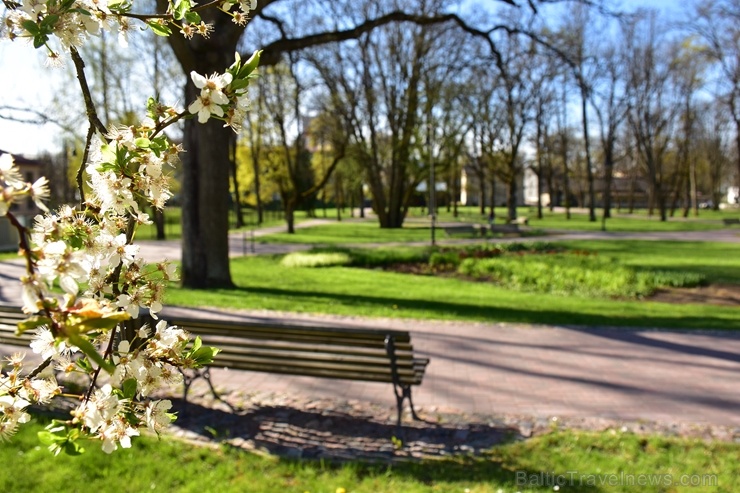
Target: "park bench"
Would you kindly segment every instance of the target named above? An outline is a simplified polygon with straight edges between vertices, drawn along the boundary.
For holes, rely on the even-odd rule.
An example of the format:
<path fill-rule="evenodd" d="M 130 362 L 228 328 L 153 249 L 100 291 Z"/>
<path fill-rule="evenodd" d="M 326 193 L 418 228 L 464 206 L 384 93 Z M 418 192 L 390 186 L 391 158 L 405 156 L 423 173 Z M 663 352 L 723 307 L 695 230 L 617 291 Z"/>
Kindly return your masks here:
<path fill-rule="evenodd" d="M 200 337 L 204 345 L 218 347 L 220 351 L 211 366 L 232 369 L 283 374 L 386 383 L 392 384 L 397 406 L 397 422 L 400 427 L 404 401 L 408 400 L 413 419 L 419 419 L 414 410 L 411 391 L 412 386 L 421 384 L 429 359 L 414 357 L 409 332 L 384 329 L 350 328 L 327 326 L 288 325 L 239 321 L 227 321 L 174 317 L 167 317 L 168 322 Z M 193 381 L 202 378 L 208 385 L 215 398 L 219 397 L 211 382 L 210 366 L 184 376 L 184 400 Z"/>
<path fill-rule="evenodd" d="M 481 230 L 480 226 L 471 224 L 454 224 L 452 225 L 446 225 L 442 226 L 443 231 L 447 236 L 460 235 L 475 235 L 479 234 Z"/>
<path fill-rule="evenodd" d="M 396 330 L 272 324 L 266 323 L 242 322 L 176 317 L 167 317 L 168 322 L 200 337 L 204 345 L 220 348 L 211 367 L 283 374 L 386 383 L 392 384 L 397 406 L 399 427 L 404 403 L 407 399 L 413 419 L 419 419 L 414 410 L 411 391 L 412 386 L 421 384 L 429 358 L 414 357 L 409 332 Z M 19 307 L 0 305 L 0 344 L 27 347 L 33 335 L 26 333 L 19 337 L 15 335 L 17 322 L 26 318 Z M 186 403 L 190 386 L 201 377 L 208 385 L 215 398 L 221 399 L 211 380 L 210 367 L 183 372 L 184 384 L 183 399 Z"/>
<path fill-rule="evenodd" d="M 27 317 L 18 306 L 4 304 L 0 304 L 0 344 L 12 346 L 16 346 L 28 348 L 33 335 L 29 333 L 25 333 L 20 336 L 16 336 L 17 323 L 23 320 Z"/>
<path fill-rule="evenodd" d="M 723 218 L 722 220 L 724 225 L 727 226 L 734 225 L 736 224 L 740 225 L 740 218 Z"/>

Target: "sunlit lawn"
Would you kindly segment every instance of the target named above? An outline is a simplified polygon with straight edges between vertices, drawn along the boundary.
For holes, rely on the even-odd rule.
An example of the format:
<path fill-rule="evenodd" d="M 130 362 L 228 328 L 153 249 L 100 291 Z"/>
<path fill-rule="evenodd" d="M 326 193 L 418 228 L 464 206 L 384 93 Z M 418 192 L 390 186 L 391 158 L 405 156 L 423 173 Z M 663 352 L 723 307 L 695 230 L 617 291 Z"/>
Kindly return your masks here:
<path fill-rule="evenodd" d="M 618 432 L 589 433 L 561 431 L 496 447 L 483 457 L 434 460 L 389 466 L 358 463 L 335 465 L 321 461 L 300 461 L 257 455 L 226 446 L 210 447 L 196 446 L 172 439 L 136 438 L 132 448 L 105 455 L 97 443 L 86 444 L 87 452 L 79 457 L 51 456 L 34 436 L 40 425 L 29 424 L 10 442 L 0 445 L 0 484 L 6 492 L 64 493 L 97 491 L 127 493 L 148 491 L 214 493 L 242 492 L 335 493 L 343 488 L 348 493 L 416 493 L 427 492 L 474 493 L 553 492 L 553 482 L 542 479 L 539 485 L 517 484 L 517 480 L 553 477 L 576 478 L 575 483 L 560 486 L 559 491 L 590 492 L 735 492 L 740 471 L 740 445 L 675 438 L 644 437 Z M 660 484 L 653 486 L 590 484 L 621 476 L 648 474 Z M 704 482 L 705 486 L 664 486 L 667 480 L 678 482 Z"/>
<path fill-rule="evenodd" d="M 235 259 L 232 263 L 232 276 L 238 288 L 232 289 L 191 290 L 173 287 L 168 293 L 167 304 L 194 306 L 209 306 L 239 309 L 264 309 L 311 313 L 323 313 L 373 317 L 386 317 L 602 326 L 627 326 L 677 328 L 736 329 L 740 326 L 740 311 L 732 307 L 602 299 L 517 292 L 483 282 L 471 282 L 454 278 L 410 275 L 386 271 L 349 267 L 306 268 L 281 266 L 278 258 L 261 256 Z M 571 247 L 589 249 L 622 258 L 624 262 L 634 265 L 703 273 L 712 281 L 740 283 L 740 244 L 632 241 L 614 242 L 570 242 Z"/>
<path fill-rule="evenodd" d="M 12 251 L 10 252 L 0 252 L 0 261 L 9 260 L 19 259 L 21 258 L 16 251 Z"/>

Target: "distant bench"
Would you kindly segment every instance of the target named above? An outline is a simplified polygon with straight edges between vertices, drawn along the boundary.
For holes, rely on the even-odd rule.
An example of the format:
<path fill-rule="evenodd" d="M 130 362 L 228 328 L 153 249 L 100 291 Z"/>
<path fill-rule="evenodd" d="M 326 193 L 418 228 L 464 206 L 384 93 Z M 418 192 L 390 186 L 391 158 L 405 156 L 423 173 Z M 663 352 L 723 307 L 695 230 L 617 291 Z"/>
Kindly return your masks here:
<path fill-rule="evenodd" d="M 477 235 L 481 233 L 481 226 L 474 224 L 469 224 L 462 223 L 458 224 L 442 226 L 443 232 L 448 236 L 459 235 Z"/>
<path fill-rule="evenodd" d="M 724 225 L 726 226 L 735 225 L 740 225 L 740 218 L 723 218 L 722 220 Z"/>
<path fill-rule="evenodd" d="M 514 220 L 510 222 L 502 224 L 481 225 L 477 224 L 463 223 L 443 225 L 442 228 L 447 236 L 462 235 L 486 236 L 487 233 L 516 233 L 520 231 L 519 226 L 528 226 L 528 217 L 518 217 Z"/>
<path fill-rule="evenodd" d="M 397 423 L 400 427 L 404 401 L 408 400 L 413 419 L 419 419 L 414 409 L 411 388 L 422 383 L 429 359 L 414 356 L 409 332 L 399 330 L 318 326 L 289 325 L 176 317 L 167 317 L 168 322 L 200 337 L 204 345 L 215 346 L 220 350 L 211 366 L 241 370 L 349 380 L 388 383 L 392 384 L 397 406 Z M 0 305 L 0 344 L 28 347 L 33 335 L 25 333 L 19 337 L 15 335 L 17 323 L 26 318 L 19 307 Z M 201 378 L 207 383 L 215 398 L 220 399 L 211 381 L 210 366 L 201 369 L 183 372 L 184 382 L 183 400 L 187 401 L 188 392 L 193 382 Z"/>

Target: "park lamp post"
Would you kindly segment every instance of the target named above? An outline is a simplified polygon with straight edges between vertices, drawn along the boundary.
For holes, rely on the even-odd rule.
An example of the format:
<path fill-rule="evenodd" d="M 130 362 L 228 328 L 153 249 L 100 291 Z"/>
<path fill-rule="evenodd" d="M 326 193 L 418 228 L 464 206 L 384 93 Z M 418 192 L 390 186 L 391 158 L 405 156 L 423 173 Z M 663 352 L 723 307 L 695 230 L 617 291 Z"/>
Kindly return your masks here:
<path fill-rule="evenodd" d="M 432 164 L 430 158 L 430 175 L 429 179 L 430 183 L 429 190 L 429 211 L 431 222 L 431 246 L 435 246 L 436 206 L 436 191 L 434 171 L 434 165 Z"/>
<path fill-rule="evenodd" d="M 428 100 L 426 111 L 427 109 L 426 143 L 428 155 L 429 171 L 429 184 L 428 188 L 429 196 L 429 201 L 428 208 L 431 221 L 431 246 L 435 247 L 436 205 L 436 193 L 434 166 L 432 143 L 432 108 L 430 103 Z"/>

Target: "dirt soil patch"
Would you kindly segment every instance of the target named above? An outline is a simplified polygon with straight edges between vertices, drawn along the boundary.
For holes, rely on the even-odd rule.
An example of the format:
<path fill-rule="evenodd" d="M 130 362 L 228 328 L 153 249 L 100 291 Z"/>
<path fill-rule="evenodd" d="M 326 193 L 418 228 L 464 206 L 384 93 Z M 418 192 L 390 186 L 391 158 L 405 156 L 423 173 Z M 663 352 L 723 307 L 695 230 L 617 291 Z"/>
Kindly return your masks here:
<path fill-rule="evenodd" d="M 677 303 L 684 304 L 688 303 L 697 304 L 706 304 L 722 306 L 731 306 L 740 307 L 740 285 L 724 284 L 712 284 L 712 285 L 693 288 L 665 288 L 657 291 L 647 300 L 666 303 Z"/>

